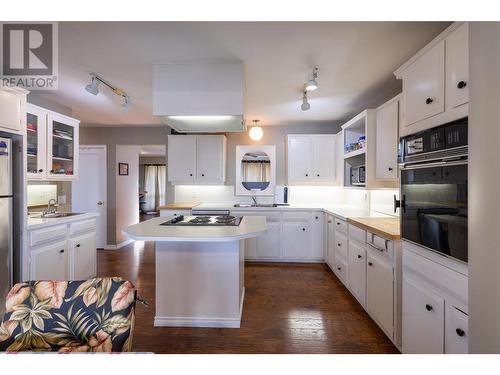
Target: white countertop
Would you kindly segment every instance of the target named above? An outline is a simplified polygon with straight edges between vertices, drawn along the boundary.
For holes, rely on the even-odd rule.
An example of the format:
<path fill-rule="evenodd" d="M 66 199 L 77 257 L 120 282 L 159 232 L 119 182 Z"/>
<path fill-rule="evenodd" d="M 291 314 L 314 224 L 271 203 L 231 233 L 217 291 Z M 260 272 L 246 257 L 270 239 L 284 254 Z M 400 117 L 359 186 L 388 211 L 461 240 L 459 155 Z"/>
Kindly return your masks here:
<path fill-rule="evenodd" d="M 161 226 L 160 224 L 170 219 L 167 217 L 159 217 L 142 222 L 128 227 L 121 231 L 124 235 L 134 240 L 145 241 L 188 242 L 221 242 L 236 241 L 257 236 L 267 231 L 266 217 L 262 216 L 244 216 L 239 226 Z"/>
<path fill-rule="evenodd" d="M 37 229 L 39 228 L 46 227 L 59 224 L 64 224 L 75 221 L 79 221 L 94 218 L 100 215 L 97 213 L 83 213 L 76 215 L 63 217 L 47 218 L 43 218 L 37 214 L 33 214 L 28 216 L 27 225 L 27 230 Z"/>
<path fill-rule="evenodd" d="M 291 204 L 287 206 L 267 207 L 235 207 L 231 204 L 227 203 L 218 204 L 211 203 L 209 204 L 201 204 L 195 207 L 194 210 L 203 209 L 223 210 L 228 209 L 232 211 L 245 212 L 245 211 L 252 212 L 260 211 L 264 212 L 277 211 L 319 211 L 334 215 L 344 219 L 358 217 L 391 217 L 391 216 L 383 213 L 355 207 L 348 205 L 331 205 L 309 204 Z"/>

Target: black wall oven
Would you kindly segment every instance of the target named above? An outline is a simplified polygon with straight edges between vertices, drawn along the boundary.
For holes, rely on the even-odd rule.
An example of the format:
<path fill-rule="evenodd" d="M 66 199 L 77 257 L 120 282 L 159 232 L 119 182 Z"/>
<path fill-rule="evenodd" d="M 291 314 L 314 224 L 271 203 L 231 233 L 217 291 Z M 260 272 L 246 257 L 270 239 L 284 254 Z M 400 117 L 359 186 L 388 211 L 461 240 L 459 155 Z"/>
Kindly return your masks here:
<path fill-rule="evenodd" d="M 402 238 L 431 250 L 464 262 L 468 262 L 468 208 L 467 119 L 462 120 L 407 137 L 401 139 L 400 148 L 400 160 L 401 180 L 400 193 L 401 201 L 395 201 L 395 206 L 400 206 L 401 228 Z"/>

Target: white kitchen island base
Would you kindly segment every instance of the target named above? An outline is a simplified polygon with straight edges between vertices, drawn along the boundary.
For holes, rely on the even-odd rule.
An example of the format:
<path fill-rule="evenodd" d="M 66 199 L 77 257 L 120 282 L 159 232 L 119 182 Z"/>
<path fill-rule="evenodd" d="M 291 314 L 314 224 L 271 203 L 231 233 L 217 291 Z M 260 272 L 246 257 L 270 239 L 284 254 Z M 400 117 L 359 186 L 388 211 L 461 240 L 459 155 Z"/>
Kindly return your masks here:
<path fill-rule="evenodd" d="M 191 327 L 206 327 L 239 328 L 240 324 L 244 297 L 244 240 L 227 242 L 156 242 L 156 310 L 154 322 L 154 326 Z"/>

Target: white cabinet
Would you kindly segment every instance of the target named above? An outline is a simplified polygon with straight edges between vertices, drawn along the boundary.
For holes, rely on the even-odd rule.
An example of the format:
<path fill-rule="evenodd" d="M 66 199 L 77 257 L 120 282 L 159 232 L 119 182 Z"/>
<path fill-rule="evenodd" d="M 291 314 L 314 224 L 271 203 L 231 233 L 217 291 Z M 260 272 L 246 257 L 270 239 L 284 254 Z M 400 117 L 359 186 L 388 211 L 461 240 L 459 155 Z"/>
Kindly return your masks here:
<path fill-rule="evenodd" d="M 225 180 L 226 150 L 226 137 L 221 135 L 169 135 L 167 148 L 168 158 L 168 180 L 174 184 L 223 184 Z"/>
<path fill-rule="evenodd" d="M 349 260 L 348 264 L 349 272 L 349 286 L 352 293 L 363 307 L 366 303 L 366 247 L 351 240 L 349 242 Z"/>
<path fill-rule="evenodd" d="M 408 127 L 417 122 L 438 114 L 444 111 L 445 107 L 445 48 L 445 43 L 442 41 L 429 50 L 409 67 L 404 73 L 403 78 L 404 108 L 404 126 Z"/>
<path fill-rule="evenodd" d="M 305 260 L 309 258 L 308 254 L 308 250 L 310 246 L 310 231 L 309 222 L 283 222 L 283 257 L 289 259 L 301 259 Z"/>
<path fill-rule="evenodd" d="M 317 260 L 322 261 L 325 257 L 324 234 L 324 217 L 323 213 L 319 212 L 312 212 L 311 229 L 311 239 L 312 247 L 310 256 L 312 260 Z"/>
<path fill-rule="evenodd" d="M 366 280 L 367 284 L 366 293 L 366 304 L 367 310 L 391 339 L 393 337 L 394 321 L 394 277 L 392 265 L 388 264 L 384 261 L 374 256 L 368 252 L 367 257 Z"/>
<path fill-rule="evenodd" d="M 261 259 L 280 259 L 282 246 L 281 245 L 282 234 L 281 231 L 281 223 L 273 222 L 267 222 L 267 233 L 266 233 L 256 238 L 256 258 Z"/>
<path fill-rule="evenodd" d="M 31 259 L 30 280 L 68 280 L 69 275 L 67 241 L 63 240 L 62 241 L 58 241 L 39 247 L 31 251 Z"/>
<path fill-rule="evenodd" d="M 399 118 L 399 99 L 393 99 L 376 110 L 376 129 L 375 136 L 376 140 L 375 145 L 375 178 L 379 180 L 397 180 L 398 176 L 397 164 L 398 146 L 399 140 L 398 136 Z"/>
<path fill-rule="evenodd" d="M 21 93 L 17 88 L 1 87 L 0 90 L 0 130 L 5 130 L 10 131 L 21 132 L 23 124 L 22 122 L 24 117 L 22 111 L 24 110 L 25 102 L 25 93 Z"/>
<path fill-rule="evenodd" d="M 460 354 L 468 354 L 468 315 L 453 306 L 449 305 L 446 307 L 445 320 L 445 353 Z"/>
<path fill-rule="evenodd" d="M 467 22 L 455 22 L 397 70 L 394 73 L 397 78 L 403 80 L 402 106 L 401 110 L 402 114 L 399 135 L 404 136 L 459 119 L 468 116 L 469 86 L 469 75 L 468 26 Z"/>
<path fill-rule="evenodd" d="M 30 274 L 28 278 L 32 280 L 79 280 L 91 278 L 96 276 L 96 219 L 87 217 L 80 220 L 73 220 L 65 223 L 57 220 L 55 224 L 39 228 L 28 229 L 29 246 L 28 250 L 30 262 Z"/>
<path fill-rule="evenodd" d="M 72 258 L 71 263 L 73 267 L 72 274 L 73 279 L 78 280 L 84 280 L 96 276 L 96 235 L 94 231 L 88 233 L 73 237 L 69 242 L 70 254 Z"/>
<path fill-rule="evenodd" d="M 326 251 L 325 260 L 332 270 L 334 269 L 335 263 L 335 239 L 334 235 L 335 231 L 334 225 L 334 216 L 327 214 L 326 217 L 325 229 L 327 232 L 325 237 L 327 242 L 326 245 Z"/>
<path fill-rule="evenodd" d="M 287 145 L 288 183 L 309 184 L 319 184 L 332 183 L 336 182 L 336 135 L 327 134 L 323 135 L 287 135 Z"/>
<path fill-rule="evenodd" d="M 403 352 L 406 354 L 438 354 L 443 353 L 444 327 L 444 299 L 434 293 L 423 285 L 419 285 L 417 281 L 405 277 L 403 280 Z"/>
<path fill-rule="evenodd" d="M 468 23 L 464 23 L 455 31 L 447 37 L 445 41 L 446 45 L 446 108 L 449 109 L 455 108 L 469 101 L 469 63 L 468 40 Z"/>
<path fill-rule="evenodd" d="M 31 180 L 52 180 L 61 181 L 74 180 L 78 178 L 79 149 L 79 121 L 73 118 L 30 104 L 28 104 L 26 110 L 27 150 L 27 177 Z"/>

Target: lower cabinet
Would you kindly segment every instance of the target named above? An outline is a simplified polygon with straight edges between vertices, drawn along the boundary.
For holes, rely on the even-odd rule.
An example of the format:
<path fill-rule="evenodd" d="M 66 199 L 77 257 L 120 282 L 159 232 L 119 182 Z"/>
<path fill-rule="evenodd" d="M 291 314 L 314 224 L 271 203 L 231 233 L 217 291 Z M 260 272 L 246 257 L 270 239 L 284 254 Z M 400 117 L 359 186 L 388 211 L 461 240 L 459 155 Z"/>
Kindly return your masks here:
<path fill-rule="evenodd" d="M 324 232 L 324 217 L 323 213 L 319 212 L 312 212 L 311 227 L 310 231 L 312 239 L 311 244 L 311 252 L 310 256 L 312 260 L 324 261 L 325 255 Z"/>
<path fill-rule="evenodd" d="M 71 256 L 73 257 L 71 264 L 73 268 L 72 276 L 74 280 L 83 280 L 95 276 L 96 272 L 96 235 L 94 231 L 74 237 L 69 241 L 70 245 Z"/>
<path fill-rule="evenodd" d="M 66 224 L 59 221 L 57 225 L 41 228 L 28 230 L 28 235 L 31 246 L 29 247 L 30 259 L 30 280 L 79 280 L 91 278 L 96 276 L 96 242 L 95 219 L 87 219 L 84 221 L 74 221 Z"/>
<path fill-rule="evenodd" d="M 445 304 L 443 298 L 434 294 L 423 285 L 419 285 L 416 281 L 405 278 L 403 281 L 403 352 L 414 354 L 439 354 L 444 352 L 444 312 Z"/>
<path fill-rule="evenodd" d="M 327 214 L 326 217 L 325 229 L 327 232 L 325 237 L 326 241 L 325 261 L 333 271 L 335 264 L 334 258 L 335 256 L 335 244 L 334 231 L 335 233 L 334 226 L 334 216 Z"/>
<path fill-rule="evenodd" d="M 366 304 L 366 248 L 360 245 L 353 241 L 349 241 L 349 260 L 348 264 L 349 270 L 349 283 L 350 289 L 352 293 L 357 299 L 364 308 Z"/>
<path fill-rule="evenodd" d="M 366 304 L 367 310 L 374 318 L 385 332 L 392 338 L 394 326 L 394 280 L 393 267 L 382 260 L 368 253 L 367 258 L 367 269 L 366 273 L 367 289 L 366 293 L 367 297 Z"/>
<path fill-rule="evenodd" d="M 445 316 L 445 353 L 462 354 L 468 354 L 468 315 L 453 306 L 447 306 Z"/>
<path fill-rule="evenodd" d="M 348 265 L 346 261 L 342 258 L 340 257 L 336 257 L 335 260 L 334 272 L 343 284 L 347 287 L 348 285 Z"/>
<path fill-rule="evenodd" d="M 281 224 L 278 222 L 267 222 L 267 233 L 257 237 L 255 242 L 256 250 L 255 249 L 257 259 L 279 259 L 281 255 L 281 240 L 282 236 L 281 229 Z"/>
<path fill-rule="evenodd" d="M 63 240 L 41 246 L 31 251 L 31 255 L 30 280 L 66 280 L 69 278 L 68 259 L 67 241 Z"/>
<path fill-rule="evenodd" d="M 311 245 L 309 222 L 285 222 L 283 225 L 283 257 L 287 259 L 295 259 L 306 260 L 309 256 L 309 249 Z"/>

